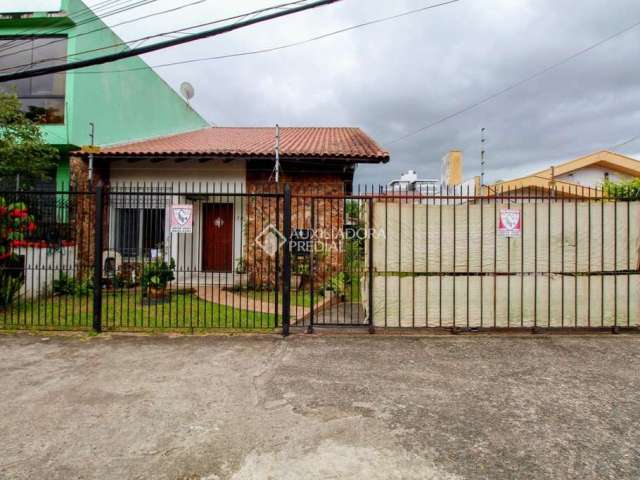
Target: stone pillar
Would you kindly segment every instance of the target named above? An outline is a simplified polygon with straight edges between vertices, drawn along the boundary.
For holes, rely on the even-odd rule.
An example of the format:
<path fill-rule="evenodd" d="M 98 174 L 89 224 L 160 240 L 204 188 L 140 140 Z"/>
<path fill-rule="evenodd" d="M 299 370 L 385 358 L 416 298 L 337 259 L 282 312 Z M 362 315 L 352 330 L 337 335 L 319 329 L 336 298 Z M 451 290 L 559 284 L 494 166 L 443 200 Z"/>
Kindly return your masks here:
<path fill-rule="evenodd" d="M 70 156 L 71 185 L 76 193 L 75 210 L 71 215 L 75 233 L 75 239 L 77 247 L 76 270 L 78 278 L 86 278 L 92 274 L 95 256 L 94 236 L 95 232 L 95 199 L 94 190 L 88 179 L 88 162 L 80 156 Z M 100 182 L 104 185 L 108 185 L 108 169 L 104 168 L 94 169 L 94 182 Z M 108 243 L 108 195 L 104 203 L 104 210 L 103 237 Z"/>

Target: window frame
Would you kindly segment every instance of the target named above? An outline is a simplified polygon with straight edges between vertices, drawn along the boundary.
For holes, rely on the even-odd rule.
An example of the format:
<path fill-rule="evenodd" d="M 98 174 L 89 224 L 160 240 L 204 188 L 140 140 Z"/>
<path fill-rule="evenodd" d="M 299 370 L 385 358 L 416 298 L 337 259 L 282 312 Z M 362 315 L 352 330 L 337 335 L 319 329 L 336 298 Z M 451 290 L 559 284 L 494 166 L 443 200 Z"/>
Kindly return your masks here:
<path fill-rule="evenodd" d="M 166 240 L 167 224 L 167 219 L 166 208 L 149 206 L 118 206 L 112 209 L 113 213 L 112 221 L 113 229 L 110 244 L 113 245 L 113 250 L 117 251 L 123 258 L 130 259 L 151 259 L 150 251 L 155 247 L 146 247 L 147 241 L 145 241 L 145 227 L 148 221 L 153 231 L 152 236 L 159 236 L 161 239 L 160 243 L 164 244 Z M 124 252 L 122 246 L 124 242 L 120 241 L 123 237 L 123 223 L 120 216 L 122 211 L 126 211 L 135 212 L 137 217 L 135 220 L 137 224 L 137 239 L 135 239 L 135 252 L 131 248 Z M 147 215 L 151 215 L 152 220 L 156 214 L 158 219 L 149 221 Z M 158 233 L 154 229 L 159 229 Z"/>
<path fill-rule="evenodd" d="M 29 79 L 30 83 L 30 91 L 28 95 L 21 95 L 16 87 L 16 95 L 20 101 L 23 108 L 24 106 L 23 100 L 53 100 L 62 101 L 62 107 L 60 111 L 62 118 L 62 122 L 36 121 L 41 125 L 67 125 L 67 107 L 66 103 L 67 91 L 67 79 L 66 72 L 51 74 L 45 76 L 64 76 L 64 94 L 31 94 L 33 89 L 32 84 L 33 79 Z M 6 41 L 27 40 L 33 41 L 39 39 L 65 39 L 64 50 L 64 56 L 68 56 L 68 45 L 69 47 L 68 35 L 62 34 L 45 34 L 0 35 L 0 46 L 2 46 L 2 42 Z M 34 46 L 32 42 L 31 47 L 31 62 L 34 62 Z M 66 63 L 66 59 L 54 63 L 59 64 Z M 19 45 L 18 50 L 24 47 Z M 22 110 L 26 113 L 29 111 Z"/>

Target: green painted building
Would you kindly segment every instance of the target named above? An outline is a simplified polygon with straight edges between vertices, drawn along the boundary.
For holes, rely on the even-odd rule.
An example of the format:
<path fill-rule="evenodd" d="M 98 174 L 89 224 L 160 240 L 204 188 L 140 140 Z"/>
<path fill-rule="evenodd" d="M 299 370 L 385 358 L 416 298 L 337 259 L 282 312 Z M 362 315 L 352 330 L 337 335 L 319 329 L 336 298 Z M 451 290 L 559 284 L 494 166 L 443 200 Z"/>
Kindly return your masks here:
<path fill-rule="evenodd" d="M 207 126 L 207 122 L 140 58 L 135 57 L 118 62 L 9 83 L 0 84 L 1 91 L 16 92 L 26 113 L 40 123 L 48 141 L 60 148 L 62 156 L 54 178 L 59 189 L 69 185 L 68 152 L 91 143 L 91 124 L 94 125 L 94 145 L 106 146 L 199 129 Z M 114 8 L 97 9 L 97 15 L 80 0 L 1 0 L 0 5 L 0 72 L 7 73 L 23 70 L 36 63 L 40 67 L 84 59 L 125 50 L 122 40 L 98 17 L 113 13 Z"/>

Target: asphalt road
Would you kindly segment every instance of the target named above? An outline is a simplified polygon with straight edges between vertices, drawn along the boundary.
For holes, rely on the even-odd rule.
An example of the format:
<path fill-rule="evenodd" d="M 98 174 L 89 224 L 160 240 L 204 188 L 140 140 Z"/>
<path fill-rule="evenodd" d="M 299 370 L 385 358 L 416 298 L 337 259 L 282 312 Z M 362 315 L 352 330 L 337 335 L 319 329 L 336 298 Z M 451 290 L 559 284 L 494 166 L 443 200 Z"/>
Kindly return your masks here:
<path fill-rule="evenodd" d="M 459 479 L 640 478 L 640 335 L 552 336 L 478 336 L 396 337 L 379 335 L 335 336 L 296 335 L 284 340 L 276 336 L 143 337 L 126 336 L 77 337 L 2 335 L 0 341 L 0 478 L 92 479 Z"/>

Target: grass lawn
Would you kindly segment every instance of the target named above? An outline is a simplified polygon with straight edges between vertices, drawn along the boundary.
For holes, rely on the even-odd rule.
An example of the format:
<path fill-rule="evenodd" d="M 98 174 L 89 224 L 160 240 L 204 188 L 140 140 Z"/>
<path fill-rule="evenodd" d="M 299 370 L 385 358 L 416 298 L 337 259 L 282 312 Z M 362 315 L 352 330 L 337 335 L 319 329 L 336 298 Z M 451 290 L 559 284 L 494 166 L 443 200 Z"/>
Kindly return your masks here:
<path fill-rule="evenodd" d="M 205 301 L 189 293 L 173 293 L 165 303 L 151 304 L 144 304 L 139 292 L 125 290 L 116 292 L 103 292 L 102 320 L 103 330 L 145 330 L 166 329 L 170 330 L 219 328 L 261 330 L 275 328 L 275 315 L 238 309 Z M 93 296 L 60 296 L 16 303 L 10 310 L 0 311 L 0 328 L 24 328 L 87 329 L 91 328 L 93 316 Z"/>

